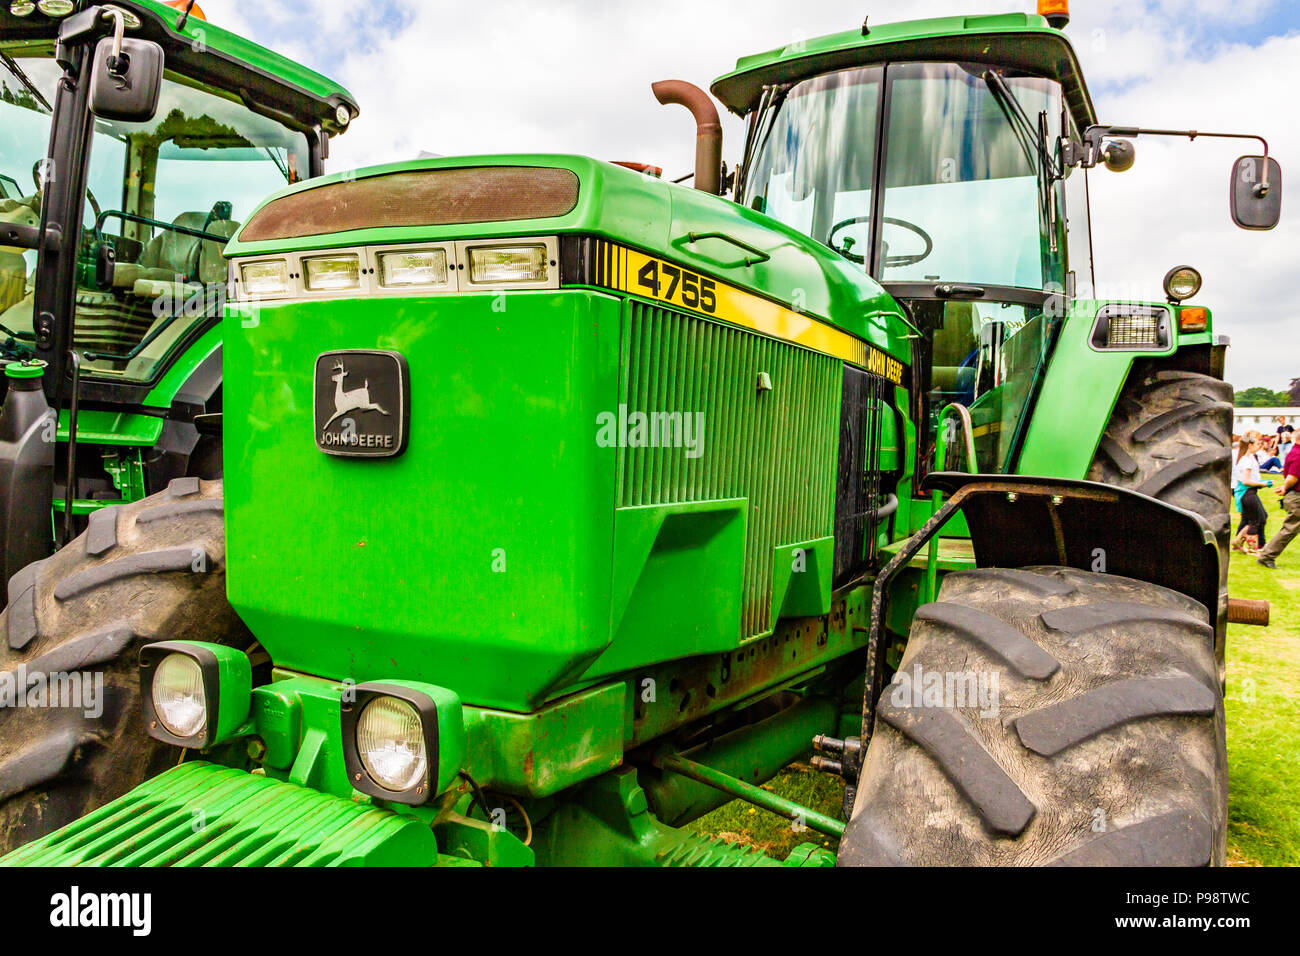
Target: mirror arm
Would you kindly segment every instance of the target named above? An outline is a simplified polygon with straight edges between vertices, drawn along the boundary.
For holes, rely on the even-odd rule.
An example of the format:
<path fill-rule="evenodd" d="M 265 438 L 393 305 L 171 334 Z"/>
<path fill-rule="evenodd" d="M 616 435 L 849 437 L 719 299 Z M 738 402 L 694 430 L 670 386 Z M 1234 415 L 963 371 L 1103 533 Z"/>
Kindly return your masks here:
<path fill-rule="evenodd" d="M 1192 141 L 1200 137 L 1235 139 L 1248 139 L 1258 141 L 1263 147 L 1264 168 L 1262 181 L 1256 185 L 1254 190 L 1257 197 L 1262 198 L 1268 194 L 1270 187 L 1268 176 L 1269 145 L 1265 138 L 1256 134 L 1245 134 L 1210 132 L 1194 130 L 1176 130 L 1094 125 L 1085 130 L 1082 162 L 1086 169 L 1095 166 L 1102 156 L 1102 140 L 1109 138 L 1135 138 L 1141 135 L 1152 135 L 1185 137 Z"/>

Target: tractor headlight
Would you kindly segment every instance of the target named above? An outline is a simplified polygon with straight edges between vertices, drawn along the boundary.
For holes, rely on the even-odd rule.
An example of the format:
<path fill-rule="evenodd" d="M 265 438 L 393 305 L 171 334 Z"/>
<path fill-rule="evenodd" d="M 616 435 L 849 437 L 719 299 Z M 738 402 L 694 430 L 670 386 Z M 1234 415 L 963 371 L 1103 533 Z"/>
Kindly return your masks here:
<path fill-rule="evenodd" d="M 345 762 L 350 784 L 357 791 L 387 800 L 415 805 L 424 803 L 451 786 L 462 766 L 465 750 L 463 718 L 459 698 L 447 689 L 420 683 L 399 681 L 363 684 L 345 688 L 341 705 L 341 723 Z"/>
<path fill-rule="evenodd" d="M 231 739 L 248 720 L 251 698 L 251 662 L 247 655 L 233 648 L 200 642 L 173 641 L 148 645 L 140 651 L 140 678 L 148 732 L 154 738 L 183 747 L 201 749 Z"/>
<path fill-rule="evenodd" d="M 1197 270 L 1189 266 L 1180 266 L 1173 269 L 1166 275 L 1163 283 L 1165 292 L 1171 302 L 1181 302 L 1196 295 L 1201 290 L 1202 278 Z"/>
<path fill-rule="evenodd" d="M 1091 346 L 1097 350 L 1162 352 L 1172 346 L 1172 327 L 1169 308 L 1115 303 L 1103 306 L 1097 313 L 1091 337 Z"/>
<path fill-rule="evenodd" d="M 280 259 L 250 262 L 239 264 L 243 298 L 269 297 L 283 295 L 289 291 L 289 277 L 287 261 Z"/>
<path fill-rule="evenodd" d="M 365 770 L 375 782 L 387 790 L 397 792 L 408 791 L 427 779 L 428 752 L 420 716 L 412 704 L 397 697 L 381 696 L 369 701 L 359 715 L 356 731 L 356 746 Z"/>
<path fill-rule="evenodd" d="M 387 288 L 446 285 L 448 279 L 448 258 L 445 248 L 424 250 L 409 250 L 377 254 L 380 286 Z"/>
<path fill-rule="evenodd" d="M 14 16 L 20 18 L 29 16 L 35 11 L 36 7 L 34 0 L 14 0 L 8 7 L 9 13 Z"/>
<path fill-rule="evenodd" d="M 545 244 L 470 246 L 468 251 L 470 263 L 470 281 L 476 285 L 505 285 L 523 283 L 546 282 L 548 274 L 548 251 Z"/>
<path fill-rule="evenodd" d="M 173 653 L 162 659 L 157 668 L 151 689 L 151 699 L 159 721 L 170 734 L 179 738 L 194 738 L 205 730 L 207 722 L 207 703 L 203 683 L 202 669 L 192 657 Z"/>
<path fill-rule="evenodd" d="M 75 10 L 76 4 L 71 0 L 38 0 L 37 7 L 45 15 L 53 19 L 66 17 Z"/>
<path fill-rule="evenodd" d="M 359 289 L 361 284 L 361 264 L 358 255 L 342 255 L 305 258 L 303 264 L 306 287 L 310 292 L 333 292 Z"/>

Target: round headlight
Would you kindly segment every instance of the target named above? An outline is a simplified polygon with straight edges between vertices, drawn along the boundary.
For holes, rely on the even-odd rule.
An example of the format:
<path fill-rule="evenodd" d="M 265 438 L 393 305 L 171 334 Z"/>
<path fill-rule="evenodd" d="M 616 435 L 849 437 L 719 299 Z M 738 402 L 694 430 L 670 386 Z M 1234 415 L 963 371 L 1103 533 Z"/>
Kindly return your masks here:
<path fill-rule="evenodd" d="M 163 659 L 157 668 L 152 684 L 152 698 L 156 714 L 168 732 L 178 738 L 191 738 L 201 733 L 207 724 L 207 704 L 201 668 L 195 660 L 187 655 L 173 653 Z"/>
<path fill-rule="evenodd" d="M 1200 291 L 1202 280 L 1200 273 L 1191 266 L 1179 266 L 1169 272 L 1164 279 L 1164 288 L 1168 297 L 1173 300 L 1180 302 L 1195 295 Z"/>
<path fill-rule="evenodd" d="M 133 30 L 141 27 L 141 20 L 137 15 L 126 9 L 118 6 L 108 6 L 103 9 L 106 11 L 115 11 L 119 13 L 123 16 L 124 28 Z"/>
<path fill-rule="evenodd" d="M 365 769 L 375 782 L 387 790 L 402 792 L 409 790 L 426 777 L 428 764 L 422 723 L 418 712 L 410 703 L 394 697 L 382 696 L 370 701 L 359 716 L 356 732 L 356 747 Z"/>
<path fill-rule="evenodd" d="M 36 7 L 34 0 L 15 0 L 9 4 L 9 13 L 16 17 L 24 17 L 28 16 L 35 11 Z"/>
<path fill-rule="evenodd" d="M 38 9 L 47 16 L 53 18 L 59 18 L 66 17 L 74 11 L 75 7 L 73 0 L 38 0 L 37 5 Z"/>

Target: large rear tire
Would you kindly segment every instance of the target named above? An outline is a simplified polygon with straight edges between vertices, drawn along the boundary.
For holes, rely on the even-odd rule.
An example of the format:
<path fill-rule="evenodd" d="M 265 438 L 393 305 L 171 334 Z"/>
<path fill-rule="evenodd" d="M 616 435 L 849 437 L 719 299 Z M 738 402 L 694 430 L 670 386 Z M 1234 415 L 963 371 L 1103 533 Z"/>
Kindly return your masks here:
<path fill-rule="evenodd" d="M 1202 516 L 1213 526 L 1220 544 L 1222 579 L 1226 581 L 1230 525 L 1231 433 L 1233 417 L 1233 392 L 1230 384 L 1201 373 L 1164 370 L 1135 375 L 1125 387 L 1104 434 L 1087 478 L 1112 484 L 1147 495 Z"/>
<path fill-rule="evenodd" d="M 167 490 L 130 505 L 109 508 L 92 515 L 87 531 L 53 556 L 22 569 L 9 583 L 9 605 L 0 619 L 0 687 L 5 699 L 0 709 L 0 851 L 5 852 L 48 833 L 120 795 L 177 760 L 178 751 L 146 736 L 137 675 L 138 647 L 151 641 L 182 638 L 250 647 L 252 637 L 226 601 L 222 483 L 185 478 L 172 481 Z M 23 699 L 31 706 L 19 706 L 19 685 L 37 675 L 68 675 L 62 686 L 94 688 L 102 676 L 102 695 L 66 698 L 73 706 L 44 706 L 29 694 Z"/>
<path fill-rule="evenodd" d="M 841 865 L 1207 865 L 1225 861 L 1227 779 L 1223 700 L 1215 673 L 1212 629 L 1206 607 L 1181 594 L 1137 580 L 1064 568 L 1030 568 L 1021 570 L 984 569 L 947 575 L 937 602 L 919 609 L 895 683 L 885 687 L 839 858 Z M 968 674 L 981 675 L 997 694 L 960 700 L 956 688 L 970 686 Z M 933 677 L 952 689 L 930 697 Z"/>

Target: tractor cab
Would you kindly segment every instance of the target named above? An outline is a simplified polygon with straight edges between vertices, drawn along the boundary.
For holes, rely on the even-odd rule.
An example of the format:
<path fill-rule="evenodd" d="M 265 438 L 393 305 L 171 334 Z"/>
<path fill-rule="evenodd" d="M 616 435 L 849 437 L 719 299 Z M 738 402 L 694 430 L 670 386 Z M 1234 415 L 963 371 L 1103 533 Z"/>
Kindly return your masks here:
<path fill-rule="evenodd" d="M 915 382 L 910 413 L 918 431 L 915 467 L 918 478 L 935 468 L 939 445 L 955 439 L 943 422 L 950 404 L 969 412 L 975 460 L 964 465 L 987 474 L 1018 471 L 1037 394 L 1066 320 L 1094 288 L 1087 171 L 1099 163 L 1120 172 L 1133 164 L 1132 138 L 1140 134 L 1215 136 L 1231 135 L 1100 126 L 1075 54 L 1061 29 L 1068 18 L 1055 3 L 1056 14 L 953 17 L 873 26 L 796 44 L 745 59 L 712 86 L 715 96 L 749 121 L 745 155 L 736 180 L 736 201 L 785 222 L 830 247 L 878 280 L 900 303 L 914 327 Z M 1097 322 L 1094 347 L 1104 350 L 1164 352 L 1179 347 L 1163 306 L 1127 309 L 1113 321 L 1099 302 L 1081 322 Z M 1265 150 L 1264 157 L 1241 157 L 1233 173 L 1233 217 L 1242 228 L 1272 228 L 1280 201 L 1280 172 Z M 1206 333 L 1204 309 L 1183 329 Z"/>
<path fill-rule="evenodd" d="M 36 248 L 0 248 L 0 325 L 4 325 L 6 359 L 41 355 L 59 367 L 68 348 L 78 351 L 87 392 L 99 400 L 140 402 L 188 343 L 215 325 L 227 272 L 219 252 L 262 196 L 320 173 L 328 133 L 341 131 L 357 110 L 343 91 L 300 87 L 327 87 L 325 81 L 263 50 L 260 62 L 238 63 L 229 56 L 234 37 L 204 21 L 194 4 L 85 4 L 78 14 L 55 4 L 5 3 L 0 14 L 0 225 L 55 225 L 61 233 L 59 254 L 71 253 L 75 268 L 58 273 L 53 254 L 42 258 Z M 158 45 L 162 76 L 156 102 L 146 116 L 94 108 L 91 73 L 101 40 L 114 41 Z M 86 72 L 78 91 L 60 80 Z M 274 76 L 275 67 L 292 67 L 293 81 Z M 51 328 L 37 329 L 36 316 L 49 311 Z M 67 341 L 55 333 L 64 318 L 72 329 Z"/>
<path fill-rule="evenodd" d="M 0 570 L 4 578 L 51 551 L 49 510 L 66 541 L 98 509 L 139 499 L 179 476 L 218 477 L 221 471 L 220 435 L 200 435 L 194 419 L 221 411 L 221 317 L 228 273 L 221 251 L 264 195 L 322 174 L 330 137 L 344 131 L 358 111 L 350 94 L 324 77 L 207 22 L 194 2 L 40 3 L 0 1 L 0 361 L 44 363 L 37 374 L 49 406 L 60 415 L 57 445 L 34 433 L 30 415 L 8 415 L 0 466 Z M 30 383 L 31 366 L 8 375 Z"/>
<path fill-rule="evenodd" d="M 911 414 L 919 429 L 917 470 L 932 469 L 941 412 L 954 402 L 970 409 L 979 469 L 986 472 L 1009 470 L 1036 377 L 1049 352 L 1066 297 L 1092 281 L 1085 170 L 1062 163 L 1059 142 L 1079 139 L 1096 118 L 1072 50 L 1062 35 L 1037 18 L 1017 14 L 892 24 L 814 41 L 793 58 L 787 49 L 752 59 L 713 86 L 715 94 L 750 120 L 745 155 L 736 200 L 797 228 L 837 251 L 881 282 L 903 305 L 915 327 L 916 383 Z"/>

